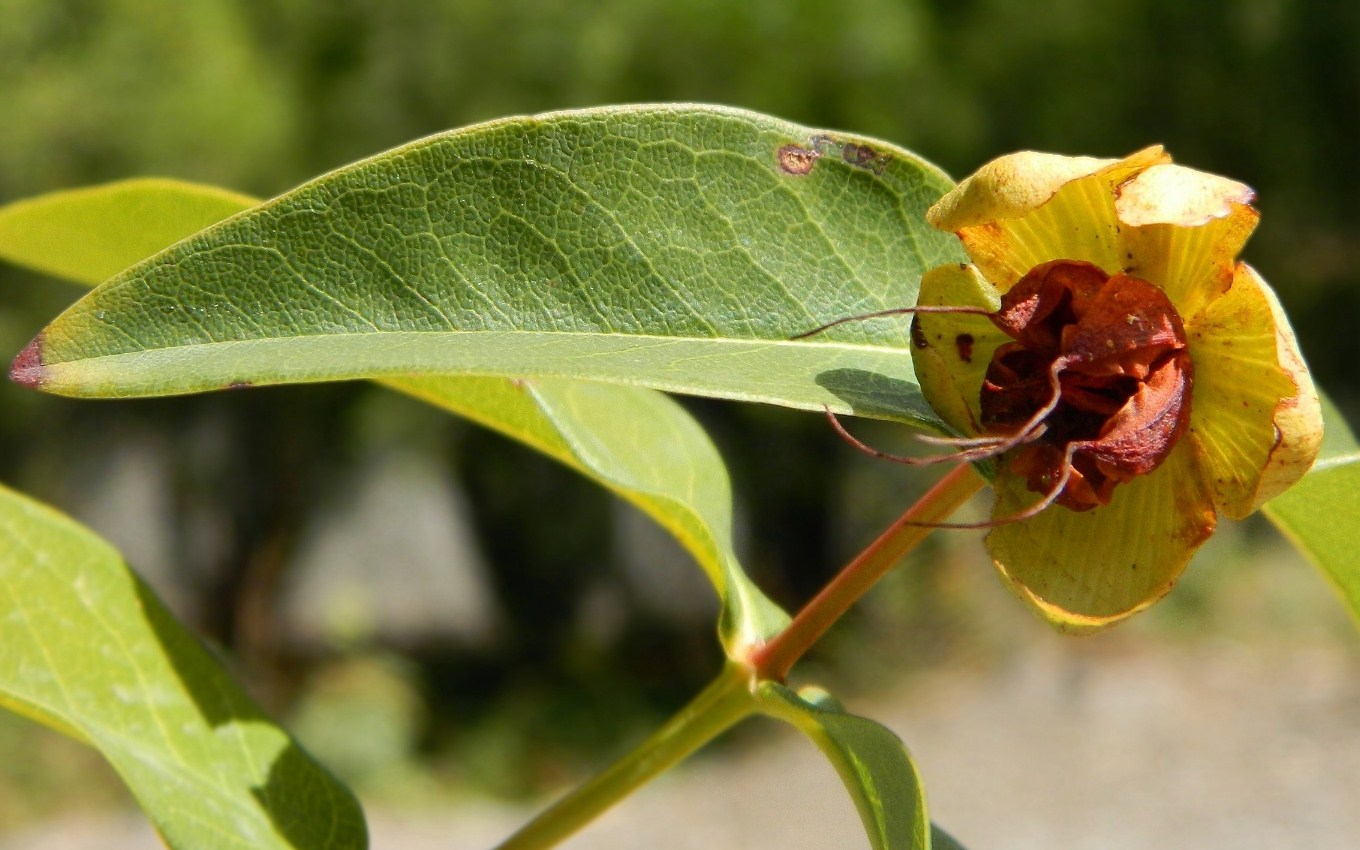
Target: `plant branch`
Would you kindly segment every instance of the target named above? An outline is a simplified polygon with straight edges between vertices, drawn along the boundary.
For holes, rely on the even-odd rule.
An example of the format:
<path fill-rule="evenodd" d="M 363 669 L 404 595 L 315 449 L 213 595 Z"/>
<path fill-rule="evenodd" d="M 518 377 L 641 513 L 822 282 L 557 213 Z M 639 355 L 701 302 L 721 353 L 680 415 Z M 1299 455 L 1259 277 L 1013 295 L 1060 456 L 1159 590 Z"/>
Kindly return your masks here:
<path fill-rule="evenodd" d="M 643 743 L 603 772 L 572 791 L 542 812 L 498 846 L 495 850 L 544 850 L 561 842 L 652 778 L 673 766 L 733 725 L 756 711 L 756 704 L 751 691 L 749 669 L 737 664 L 728 664 L 720 675 L 693 700 Z"/>
<path fill-rule="evenodd" d="M 983 487 L 983 479 L 966 463 L 951 470 L 813 598 L 781 633 L 756 650 L 745 663 L 730 662 L 719 677 L 652 736 L 605 771 L 565 795 L 498 846 L 495 850 L 544 850 L 555 846 L 651 779 L 677 763 L 757 709 L 750 685 L 766 679 L 783 680 L 794 663 L 878 580 L 949 515 Z"/>

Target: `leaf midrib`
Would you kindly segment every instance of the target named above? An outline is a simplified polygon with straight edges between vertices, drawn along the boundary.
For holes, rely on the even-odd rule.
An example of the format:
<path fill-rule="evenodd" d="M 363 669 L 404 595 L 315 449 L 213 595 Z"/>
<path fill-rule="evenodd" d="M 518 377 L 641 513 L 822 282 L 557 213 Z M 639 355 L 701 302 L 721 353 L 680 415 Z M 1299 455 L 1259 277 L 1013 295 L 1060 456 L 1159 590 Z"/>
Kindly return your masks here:
<path fill-rule="evenodd" d="M 247 339 L 219 340 L 164 346 L 148 346 L 138 349 L 80 356 L 64 360 L 48 360 L 44 357 L 43 366 L 70 366 L 91 361 L 175 353 L 182 351 L 202 351 L 213 348 L 307 340 L 366 337 L 415 338 L 425 339 L 434 336 L 501 338 L 510 337 L 565 338 L 629 340 L 638 342 L 637 350 L 655 351 L 660 348 L 701 344 L 705 346 L 733 346 L 734 350 L 769 347 L 870 354 L 880 356 L 896 353 L 909 357 L 908 348 L 866 343 L 793 341 L 786 339 L 686 336 L 579 331 L 547 331 L 516 329 L 494 330 L 454 330 L 348 330 L 338 333 L 330 332 L 252 337 Z M 625 354 L 629 348 L 610 348 L 607 354 Z"/>

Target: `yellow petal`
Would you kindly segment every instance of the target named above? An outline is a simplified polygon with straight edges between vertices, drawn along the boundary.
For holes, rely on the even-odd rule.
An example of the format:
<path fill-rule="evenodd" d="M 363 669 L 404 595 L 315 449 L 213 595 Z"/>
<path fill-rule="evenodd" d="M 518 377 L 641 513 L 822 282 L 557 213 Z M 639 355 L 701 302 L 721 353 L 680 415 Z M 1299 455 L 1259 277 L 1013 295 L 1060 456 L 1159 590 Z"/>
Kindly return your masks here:
<path fill-rule="evenodd" d="M 1116 208 L 1121 223 L 1136 227 L 1157 224 L 1167 224 L 1185 227 L 1197 227 L 1232 214 L 1237 207 L 1250 204 L 1255 194 L 1247 185 L 1227 178 L 1169 163 L 1161 163 L 1143 170 L 1118 188 Z"/>
<path fill-rule="evenodd" d="M 1118 161 L 1025 152 L 994 160 L 952 190 L 926 213 L 932 226 L 956 232 L 982 274 L 1004 292 L 1032 267 L 1054 259 L 1086 260 L 1112 274 L 1123 269 L 1114 206 L 1115 188 L 1150 166 L 1170 160 L 1160 147 L 1151 147 Z"/>
<path fill-rule="evenodd" d="M 1141 172 L 1117 189 L 1116 212 L 1121 224 L 1120 241 L 1125 273 L 1150 281 L 1165 289 L 1183 316 L 1194 316 L 1209 302 L 1231 286 L 1235 259 L 1254 229 L 1260 215 L 1249 205 L 1254 192 L 1242 183 L 1173 164 L 1158 164 Z"/>
<path fill-rule="evenodd" d="M 913 358 L 918 382 L 931 408 L 958 433 L 971 436 L 980 432 L 980 394 L 983 378 L 996 348 L 1011 340 L 984 315 L 956 313 L 921 313 L 916 316 L 913 325 Z M 932 269 L 922 278 L 918 306 L 971 306 L 993 311 L 998 310 L 1000 301 L 996 289 L 980 277 L 974 266 L 950 265 Z"/>
<path fill-rule="evenodd" d="M 1116 487 L 1110 504 L 1081 513 L 1054 505 L 1030 520 L 998 526 L 986 538 L 987 548 L 1004 580 L 1021 599 L 1033 605 L 1049 622 L 1066 631 L 1093 631 L 1112 624 L 1152 604 L 1171 588 L 1197 547 L 1212 533 L 1216 521 L 1211 498 L 1199 475 L 1193 449 L 1182 439 L 1156 471 Z M 1023 480 L 1003 472 L 996 477 L 996 519 L 1016 513 L 1040 497 L 1026 488 Z"/>
<path fill-rule="evenodd" d="M 928 210 L 927 221 L 939 230 L 954 231 L 996 220 L 1022 216 L 1050 200 L 1066 183 L 1095 173 L 1119 160 L 1069 156 L 1031 151 L 1024 151 L 996 158 L 961 182 Z"/>
<path fill-rule="evenodd" d="M 1218 507 L 1227 517 L 1242 518 L 1298 480 L 1311 466 L 1321 442 L 1322 426 L 1319 400 L 1286 318 L 1272 291 L 1249 266 L 1239 264 L 1230 290 L 1185 324 L 1195 372 L 1188 439 L 1195 447 Z"/>

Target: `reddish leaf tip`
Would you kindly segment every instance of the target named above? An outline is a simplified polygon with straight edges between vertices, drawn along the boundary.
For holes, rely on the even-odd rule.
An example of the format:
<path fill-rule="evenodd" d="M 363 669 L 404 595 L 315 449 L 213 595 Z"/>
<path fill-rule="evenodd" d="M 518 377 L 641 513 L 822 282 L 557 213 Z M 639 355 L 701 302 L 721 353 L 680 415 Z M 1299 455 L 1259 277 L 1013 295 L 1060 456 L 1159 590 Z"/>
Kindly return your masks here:
<path fill-rule="evenodd" d="M 42 335 L 40 334 L 31 341 L 14 359 L 11 364 L 9 374 L 11 380 L 16 383 L 27 388 L 37 389 L 41 387 L 45 379 L 42 356 Z"/>

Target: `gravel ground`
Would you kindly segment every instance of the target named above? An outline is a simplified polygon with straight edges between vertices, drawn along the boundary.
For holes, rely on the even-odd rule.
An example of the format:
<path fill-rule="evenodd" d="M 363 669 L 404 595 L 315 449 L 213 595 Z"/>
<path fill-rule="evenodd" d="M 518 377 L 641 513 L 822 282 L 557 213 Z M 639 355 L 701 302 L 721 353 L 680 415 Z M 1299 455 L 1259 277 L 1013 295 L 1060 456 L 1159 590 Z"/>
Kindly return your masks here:
<path fill-rule="evenodd" d="M 923 774 L 935 819 L 973 850 L 1180 848 L 1351 850 L 1360 845 L 1360 652 L 1335 646 L 1265 652 L 1231 644 L 1115 649 L 1054 641 L 1007 667 L 980 672 L 949 672 L 918 677 L 907 690 L 852 700 L 851 708 L 888 724 L 910 743 Z M 757 742 L 719 756 L 699 759 L 644 789 L 565 846 L 571 850 L 774 848 L 866 848 L 853 810 L 832 772 L 808 742 L 771 722 Z M 489 805 L 433 812 L 369 812 L 375 850 L 491 847 L 527 816 L 525 809 Z M 0 840 L 0 850 L 138 850 L 160 846 L 137 815 L 58 821 Z"/>

